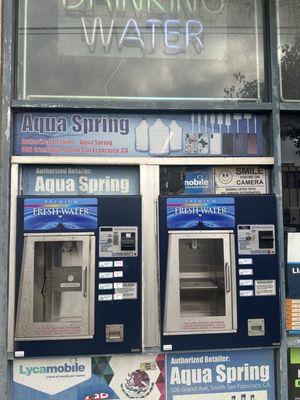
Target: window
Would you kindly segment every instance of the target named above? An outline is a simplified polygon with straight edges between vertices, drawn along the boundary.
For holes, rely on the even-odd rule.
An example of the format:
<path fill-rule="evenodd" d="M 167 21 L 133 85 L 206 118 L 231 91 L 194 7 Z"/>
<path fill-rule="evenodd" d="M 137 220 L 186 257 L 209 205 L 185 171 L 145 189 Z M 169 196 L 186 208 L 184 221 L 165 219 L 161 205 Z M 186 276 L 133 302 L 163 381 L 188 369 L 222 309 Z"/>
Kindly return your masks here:
<path fill-rule="evenodd" d="M 300 70 L 299 66 L 300 62 L 300 0 L 279 0 L 278 4 L 279 14 L 279 57 L 281 76 L 281 96 L 283 101 L 300 101 Z"/>
<path fill-rule="evenodd" d="M 105 0 L 20 0 L 19 5 L 17 98 L 22 99 L 64 98 L 87 99 L 114 98 L 203 99 L 238 99 L 261 101 L 264 89 L 264 74 L 262 0 L 133 0 L 129 1 Z"/>

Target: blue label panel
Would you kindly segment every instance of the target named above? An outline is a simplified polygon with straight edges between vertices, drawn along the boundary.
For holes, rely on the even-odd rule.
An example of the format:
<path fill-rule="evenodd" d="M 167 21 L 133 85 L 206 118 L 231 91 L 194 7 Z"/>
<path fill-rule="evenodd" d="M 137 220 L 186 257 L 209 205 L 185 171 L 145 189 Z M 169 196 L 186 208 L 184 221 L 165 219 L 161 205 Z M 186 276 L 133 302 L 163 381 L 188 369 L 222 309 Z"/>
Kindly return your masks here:
<path fill-rule="evenodd" d="M 213 180 L 213 169 L 208 169 L 204 168 L 196 171 L 185 172 L 184 187 L 184 194 L 196 194 L 209 193 L 213 193 L 214 189 Z"/>
<path fill-rule="evenodd" d="M 75 166 L 68 165 L 62 166 L 45 166 L 31 165 L 29 166 L 24 166 L 22 172 L 22 183 L 23 195 L 40 195 L 44 196 L 49 195 L 109 195 L 138 195 L 140 190 L 139 187 L 139 171 L 137 167 L 127 166 L 89 166 L 85 165 Z"/>
<path fill-rule="evenodd" d="M 204 228 L 233 228 L 235 225 L 235 207 L 234 198 L 230 197 L 225 197 L 221 198 L 171 198 L 167 199 L 167 228 L 179 228 L 184 229 L 195 228 L 199 229 Z"/>
<path fill-rule="evenodd" d="M 28 198 L 24 200 L 24 230 L 45 230 L 49 231 L 60 230 L 96 229 L 97 227 L 98 210 L 97 203 L 97 199 L 93 198 Z"/>
<path fill-rule="evenodd" d="M 288 297 L 293 298 L 300 298 L 300 262 L 288 262 L 287 267 L 287 291 Z"/>

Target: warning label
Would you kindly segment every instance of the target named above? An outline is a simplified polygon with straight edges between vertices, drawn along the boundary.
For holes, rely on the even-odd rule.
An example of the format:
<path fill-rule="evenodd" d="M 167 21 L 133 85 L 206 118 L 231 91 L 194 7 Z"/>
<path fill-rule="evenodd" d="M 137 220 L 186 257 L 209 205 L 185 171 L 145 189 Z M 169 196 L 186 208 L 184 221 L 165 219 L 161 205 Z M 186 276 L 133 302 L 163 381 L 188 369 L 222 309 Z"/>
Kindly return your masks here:
<path fill-rule="evenodd" d="M 136 299 L 137 299 L 137 282 L 117 282 L 119 283 L 114 283 L 114 288 L 115 292 L 114 297 L 115 300 Z"/>
<path fill-rule="evenodd" d="M 276 294 L 276 281 L 274 280 L 256 280 L 255 283 L 255 296 L 275 296 Z"/>

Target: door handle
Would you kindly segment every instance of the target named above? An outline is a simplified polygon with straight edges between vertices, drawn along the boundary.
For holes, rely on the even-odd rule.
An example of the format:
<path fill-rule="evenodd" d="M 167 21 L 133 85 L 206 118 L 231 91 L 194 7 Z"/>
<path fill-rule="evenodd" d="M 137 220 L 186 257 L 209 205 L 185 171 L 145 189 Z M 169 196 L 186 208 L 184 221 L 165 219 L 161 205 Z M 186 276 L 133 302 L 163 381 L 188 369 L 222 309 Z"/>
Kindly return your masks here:
<path fill-rule="evenodd" d="M 228 294 L 231 290 L 231 271 L 230 264 L 226 262 L 225 265 L 225 289 Z"/>
<path fill-rule="evenodd" d="M 86 265 L 83 269 L 83 296 L 86 297 L 87 297 L 87 269 Z"/>

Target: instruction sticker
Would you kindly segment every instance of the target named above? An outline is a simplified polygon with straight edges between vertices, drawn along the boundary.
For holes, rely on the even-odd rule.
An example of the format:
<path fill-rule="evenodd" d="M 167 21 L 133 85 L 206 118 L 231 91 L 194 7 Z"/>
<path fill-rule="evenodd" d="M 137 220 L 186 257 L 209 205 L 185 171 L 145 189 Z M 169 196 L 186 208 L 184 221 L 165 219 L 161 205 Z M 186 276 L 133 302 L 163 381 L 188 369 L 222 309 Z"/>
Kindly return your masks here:
<path fill-rule="evenodd" d="M 124 262 L 121 260 L 117 260 L 119 261 L 114 261 L 114 267 L 123 267 L 124 266 Z"/>
<path fill-rule="evenodd" d="M 254 294 L 253 290 L 240 290 L 239 294 L 241 298 L 242 297 L 250 297 L 254 296 Z"/>
<path fill-rule="evenodd" d="M 276 294 L 276 281 L 274 280 L 256 280 L 255 283 L 255 296 L 275 296 Z"/>
<path fill-rule="evenodd" d="M 111 283 L 102 283 L 98 285 L 98 290 L 112 290 L 113 288 L 113 284 Z"/>
<path fill-rule="evenodd" d="M 114 298 L 119 296 L 123 299 L 137 299 L 137 282 L 124 282 L 120 283 L 115 283 L 114 286 L 115 290 L 115 294 Z"/>
<path fill-rule="evenodd" d="M 242 286 L 253 286 L 253 281 L 252 279 L 248 279 L 246 280 L 239 280 L 239 285 Z"/>
<path fill-rule="evenodd" d="M 100 294 L 102 295 L 98 295 L 98 301 L 112 301 L 113 297 L 112 299 L 113 296 L 110 294 L 104 294 L 106 295 Z"/>
<path fill-rule="evenodd" d="M 239 258 L 238 262 L 240 266 L 241 265 L 252 265 L 253 263 L 253 259 L 251 258 Z"/>
<path fill-rule="evenodd" d="M 102 279 L 109 279 L 113 278 L 113 272 L 100 272 L 99 274 L 99 278 Z"/>
<path fill-rule="evenodd" d="M 111 261 L 100 261 L 99 264 L 99 268 L 112 268 L 113 266 L 113 262 Z"/>
<path fill-rule="evenodd" d="M 253 269 L 239 269 L 239 275 L 242 276 L 249 276 L 253 275 Z"/>

